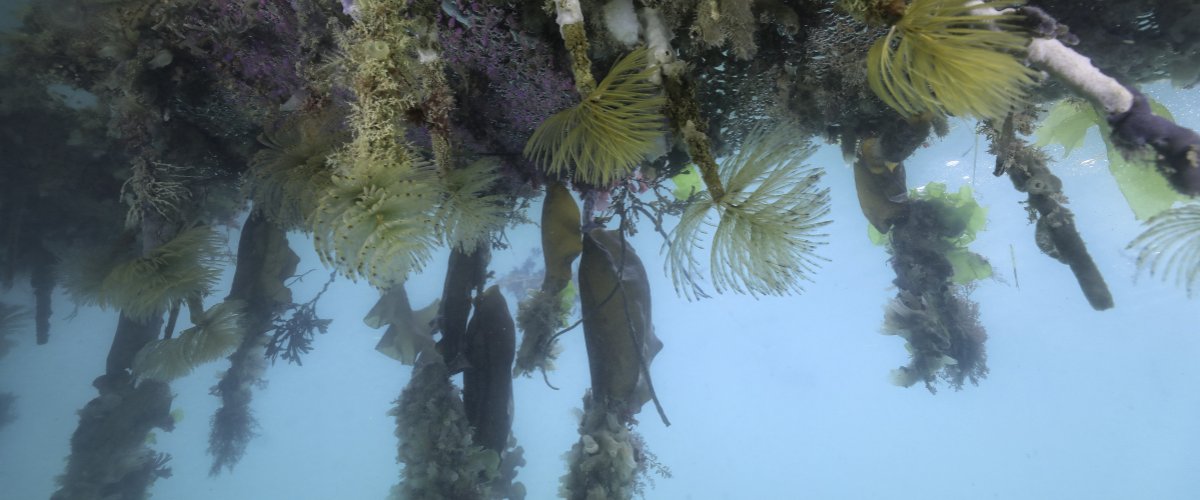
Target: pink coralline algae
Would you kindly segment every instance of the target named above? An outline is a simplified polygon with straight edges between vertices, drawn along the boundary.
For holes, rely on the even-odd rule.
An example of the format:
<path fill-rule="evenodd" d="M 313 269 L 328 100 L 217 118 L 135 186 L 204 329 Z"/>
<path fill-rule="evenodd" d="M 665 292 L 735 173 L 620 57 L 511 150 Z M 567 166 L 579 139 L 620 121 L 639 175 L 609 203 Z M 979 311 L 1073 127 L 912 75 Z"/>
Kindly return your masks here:
<path fill-rule="evenodd" d="M 187 25 L 190 29 L 186 34 L 186 46 L 190 47 L 194 55 L 212 61 L 224 76 L 227 84 L 239 93 L 250 93 L 280 104 L 301 89 L 304 83 L 297 71 L 298 54 L 303 31 L 297 19 L 298 13 L 315 8 L 309 0 L 217 0 L 198 7 L 190 13 Z"/>
<path fill-rule="evenodd" d="M 477 109 L 464 110 L 471 116 L 483 117 L 479 126 L 481 132 L 495 140 L 492 153 L 507 154 L 520 153 L 532 132 L 547 117 L 574 104 L 576 100 L 573 82 L 566 72 L 556 65 L 551 48 L 544 42 L 522 32 L 514 16 L 498 7 L 481 5 L 478 1 L 446 0 L 439 18 L 439 36 L 447 62 L 471 75 L 481 77 L 487 81 L 484 99 L 473 99 L 469 102 L 484 103 Z"/>

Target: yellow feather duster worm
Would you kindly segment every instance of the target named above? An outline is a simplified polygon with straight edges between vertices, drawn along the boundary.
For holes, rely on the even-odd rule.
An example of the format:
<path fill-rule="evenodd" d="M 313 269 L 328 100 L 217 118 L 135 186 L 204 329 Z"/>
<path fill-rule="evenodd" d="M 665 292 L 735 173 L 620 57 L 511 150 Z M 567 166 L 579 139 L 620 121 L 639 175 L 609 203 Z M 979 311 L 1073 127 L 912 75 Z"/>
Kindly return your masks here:
<path fill-rule="evenodd" d="M 24 307 L 8 305 L 0 302 L 0 357 L 3 357 L 16 344 L 7 337 L 26 325 L 32 315 Z"/>
<path fill-rule="evenodd" d="M 346 137 L 333 126 L 334 116 L 329 113 L 305 116 L 287 121 L 274 131 L 263 133 L 259 140 L 264 147 L 251 160 L 246 185 L 247 194 L 271 221 L 287 229 L 301 228 L 315 210 L 319 197 L 330 185 L 331 170 L 327 164 L 327 158 Z"/>
<path fill-rule="evenodd" d="M 218 359 L 231 353 L 241 342 L 244 332 L 242 327 L 243 305 L 240 301 L 224 301 L 199 314 L 197 325 L 181 332 L 177 338 L 155 340 L 142 348 L 135 357 L 132 368 L 134 373 L 140 377 L 167 382 L 186 375 L 201 364 Z"/>
<path fill-rule="evenodd" d="M 142 320 L 162 314 L 171 304 L 207 294 L 220 276 L 218 264 L 221 244 L 219 236 L 210 227 L 200 226 L 182 232 L 142 257 L 131 257 L 123 251 L 103 252 L 81 255 L 75 258 L 76 265 L 66 268 L 65 284 L 74 299 L 83 305 L 97 305 L 106 309 L 119 310 L 131 318 Z"/>
<path fill-rule="evenodd" d="M 801 164 L 812 150 L 797 132 L 788 127 L 781 127 L 770 132 L 759 129 L 749 135 L 737 153 L 721 162 L 720 177 L 726 191 L 720 199 L 713 200 L 708 191 L 697 194 L 672 232 L 667 267 L 677 290 L 691 298 L 704 294 L 695 281 L 703 274 L 692 250 L 702 245 L 703 227 L 713 225 L 710 215 L 715 213 L 719 219 L 712 239 L 710 265 L 713 284 L 718 293 L 728 290 L 755 295 L 782 295 L 802 292 L 801 281 L 808 279 L 817 266 L 816 248 L 821 245 L 819 229 L 830 222 L 822 219 L 830 212 L 828 189 L 820 189 L 817 184 L 823 172 Z"/>
<path fill-rule="evenodd" d="M 1148 270 L 1151 275 L 1160 274 L 1165 278 L 1174 273 L 1176 284 L 1185 287 L 1190 297 L 1200 289 L 1200 204 L 1191 204 L 1177 207 L 1163 212 L 1148 220 L 1146 231 L 1129 244 L 1128 248 L 1141 247 L 1137 260 L 1139 269 Z"/>
<path fill-rule="evenodd" d="M 449 245 L 464 251 L 474 251 L 479 245 L 489 243 L 489 236 L 502 229 L 507 222 L 511 206 L 510 197 L 500 193 L 497 189 L 503 179 L 497 159 L 487 157 L 476 160 L 465 167 L 449 170 L 443 182 L 444 195 L 436 213 L 442 240 Z"/>
<path fill-rule="evenodd" d="M 1020 58 L 1029 43 L 1028 37 L 1018 32 L 1019 15 L 1012 13 L 985 13 L 975 10 L 985 7 L 970 0 L 914 0 L 886 35 L 873 45 L 868 54 L 868 82 L 875 94 L 891 107 L 908 116 L 929 112 L 961 116 L 972 116 L 985 119 L 1003 117 L 1013 104 L 1024 100 L 1025 88 L 1034 83 L 1036 72 L 1024 65 Z"/>
<path fill-rule="evenodd" d="M 639 48 L 620 60 L 598 86 L 577 105 L 547 118 L 534 132 L 524 148 L 525 156 L 544 167 L 551 174 L 559 175 L 573 166 L 575 179 L 597 186 L 607 186 L 627 176 L 655 146 L 657 139 L 662 135 L 665 117 L 660 113 L 665 101 L 657 86 L 648 79 L 658 70 L 647 66 L 647 50 Z"/>
<path fill-rule="evenodd" d="M 321 198 L 311 224 L 318 253 L 324 263 L 340 270 L 344 275 L 353 279 L 364 277 L 374 286 L 385 289 L 404 280 L 408 273 L 423 268 L 438 242 L 434 211 L 441 192 L 434 167 L 428 163 L 407 159 L 403 162 L 354 165 L 348 173 L 334 175 L 332 188 Z"/>

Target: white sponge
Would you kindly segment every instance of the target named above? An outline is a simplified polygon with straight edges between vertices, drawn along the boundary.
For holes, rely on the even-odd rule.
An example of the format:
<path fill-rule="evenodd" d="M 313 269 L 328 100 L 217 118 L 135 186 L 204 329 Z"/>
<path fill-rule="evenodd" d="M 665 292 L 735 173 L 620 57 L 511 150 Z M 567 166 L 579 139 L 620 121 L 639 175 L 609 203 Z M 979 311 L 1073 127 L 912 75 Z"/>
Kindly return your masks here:
<path fill-rule="evenodd" d="M 639 30 L 640 26 L 631 0 L 610 0 L 603 8 L 605 22 L 609 32 L 613 39 L 627 46 L 635 45 L 638 41 Z"/>

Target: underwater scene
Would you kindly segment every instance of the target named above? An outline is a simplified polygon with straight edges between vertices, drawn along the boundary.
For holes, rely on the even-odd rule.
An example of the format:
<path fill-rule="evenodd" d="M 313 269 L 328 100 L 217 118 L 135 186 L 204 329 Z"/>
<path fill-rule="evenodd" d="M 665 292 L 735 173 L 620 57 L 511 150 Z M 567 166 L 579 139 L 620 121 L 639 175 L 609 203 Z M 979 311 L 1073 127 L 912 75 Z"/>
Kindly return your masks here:
<path fill-rule="evenodd" d="M 658 499 L 1198 499 L 1200 483 L 1200 3 L 1187 0 L 0 0 L 0 500 Z"/>

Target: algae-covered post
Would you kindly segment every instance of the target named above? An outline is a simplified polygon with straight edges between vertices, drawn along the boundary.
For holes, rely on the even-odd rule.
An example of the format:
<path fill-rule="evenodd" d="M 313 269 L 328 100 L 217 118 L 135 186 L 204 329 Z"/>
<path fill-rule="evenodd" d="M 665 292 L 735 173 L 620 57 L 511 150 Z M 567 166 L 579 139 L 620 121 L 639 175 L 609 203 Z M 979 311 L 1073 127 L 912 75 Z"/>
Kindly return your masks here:
<path fill-rule="evenodd" d="M 582 237 L 579 208 L 569 192 L 561 183 L 553 182 L 547 186 L 543 207 L 541 223 L 541 240 L 545 271 L 541 287 L 519 306 L 517 321 L 523 333 L 514 371 L 516 375 L 528 375 L 535 370 L 544 371 L 553 369 L 559 348 L 555 342 L 556 331 L 566 325 L 566 319 L 573 305 L 573 297 L 568 292 L 573 274 L 572 265 L 582 250 Z"/>
<path fill-rule="evenodd" d="M 662 348 L 662 343 L 654 333 L 648 278 L 640 259 L 618 231 L 594 229 L 585 234 L 580 265 L 580 290 L 585 338 L 592 386 L 584 397 L 584 410 L 579 429 L 581 437 L 568 454 L 569 471 L 561 480 L 560 494 L 569 499 L 600 498 L 626 499 L 632 497 L 647 469 L 642 441 L 633 434 L 634 417 L 646 402 L 653 400 L 664 422 L 669 424 L 653 390 L 649 368 L 653 359 Z"/>
<path fill-rule="evenodd" d="M 1065 205 L 1061 179 L 1049 170 L 1047 156 L 1037 148 L 1027 144 L 1015 136 L 1014 117 L 1005 118 L 1001 129 L 991 131 L 993 153 L 997 155 L 995 174 L 1000 175 L 1007 173 L 1017 191 L 1028 193 L 1028 204 L 1037 214 L 1035 240 L 1039 248 L 1048 255 L 1068 265 L 1074 274 L 1089 304 L 1096 310 L 1104 310 L 1114 307 L 1114 300 L 1104 279 L 1089 253 L 1074 223 L 1074 215 Z"/>
<path fill-rule="evenodd" d="M 929 132 L 929 120 L 913 120 L 908 123 L 918 133 L 896 133 L 886 129 L 880 136 L 861 140 L 854 170 L 860 206 L 870 226 L 889 250 L 898 293 L 886 306 L 883 333 L 903 338 L 910 357 L 909 363 L 892 371 L 892 382 L 906 388 L 920 382 L 931 392 L 936 392 L 935 382 L 940 378 L 956 389 L 961 389 L 965 381 L 976 383 L 986 376 L 985 332 L 978 320 L 978 305 L 969 299 L 967 283 L 991 276 L 991 267 L 984 258 L 966 249 L 986 220 L 985 212 L 972 198 L 968 187 L 956 194 L 948 193 L 944 185 L 933 184 L 910 192 L 906 182 L 904 163 Z"/>
<path fill-rule="evenodd" d="M 246 310 L 243 319 L 244 333 L 236 350 L 229 356 L 230 366 L 210 392 L 221 399 L 221 405 L 213 415 L 208 450 L 213 457 L 210 475 L 218 474 L 223 468 L 231 471 L 240 460 L 250 439 L 255 435 L 257 424 L 250 406 L 253 396 L 252 389 L 265 384 L 266 348 L 275 319 L 292 303 L 292 294 L 285 281 L 295 274 L 299 258 L 288 245 L 286 233 L 260 210 L 252 210 L 243 226 L 238 246 L 238 255 L 233 280 L 226 300 L 242 301 Z"/>

